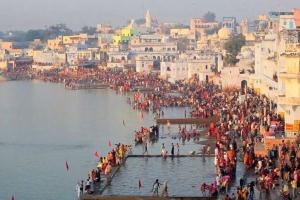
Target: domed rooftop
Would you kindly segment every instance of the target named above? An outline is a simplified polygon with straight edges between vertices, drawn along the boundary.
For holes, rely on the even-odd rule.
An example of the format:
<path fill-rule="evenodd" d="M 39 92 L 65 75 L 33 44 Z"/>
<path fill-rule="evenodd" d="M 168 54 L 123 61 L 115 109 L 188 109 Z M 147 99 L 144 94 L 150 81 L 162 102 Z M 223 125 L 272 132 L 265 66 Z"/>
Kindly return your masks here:
<path fill-rule="evenodd" d="M 228 28 L 224 27 L 222 28 L 221 28 L 218 32 L 219 39 L 224 40 L 228 40 L 230 38 L 231 32 Z"/>
<path fill-rule="evenodd" d="M 247 33 L 245 34 L 244 34 L 246 42 L 247 41 L 255 41 L 256 39 L 255 35 L 252 33 Z"/>

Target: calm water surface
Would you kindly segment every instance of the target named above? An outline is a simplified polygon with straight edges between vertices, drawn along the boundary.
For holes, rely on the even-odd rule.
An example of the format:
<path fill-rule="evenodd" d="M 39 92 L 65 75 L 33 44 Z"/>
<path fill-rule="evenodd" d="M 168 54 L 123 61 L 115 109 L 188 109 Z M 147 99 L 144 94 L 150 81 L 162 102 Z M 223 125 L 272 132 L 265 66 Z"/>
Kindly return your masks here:
<path fill-rule="evenodd" d="M 87 176 L 87 171 L 96 166 L 96 160 L 94 156 L 95 150 L 104 156 L 109 150 L 108 143 L 109 139 L 114 143 L 133 143 L 133 131 L 142 126 L 150 127 L 154 123 L 152 114 L 144 114 L 145 118 L 142 122 L 139 112 L 131 109 L 126 102 L 126 96 L 117 95 L 111 90 L 83 90 L 77 91 L 65 90 L 63 85 L 39 82 L 6 82 L 0 83 L 0 196 L 1 200 L 10 199 L 13 194 L 17 199 L 28 200 L 55 200 L 59 199 L 66 200 L 75 200 L 75 186 L 77 182 Z M 141 176 L 141 173 L 149 171 L 144 160 L 138 160 L 128 163 L 129 172 L 123 173 L 126 169 L 122 169 L 119 178 L 127 175 Z M 171 142 L 179 142 L 171 139 L 165 139 L 148 149 L 152 153 L 159 153 L 159 149 L 162 142 L 169 148 Z M 165 116 L 184 116 L 184 108 L 180 109 L 169 109 L 165 111 Z M 200 148 L 191 142 L 181 148 L 181 152 L 186 152 Z M 171 161 L 167 161 L 164 165 L 163 171 L 159 171 L 160 161 L 156 167 L 158 175 L 165 172 Z M 201 166 L 212 168 L 209 163 L 200 164 L 193 170 L 199 171 Z M 142 146 L 134 147 L 134 153 L 142 153 Z M 69 162 L 70 169 L 67 173 L 65 168 L 65 161 Z M 177 165 L 188 162 L 183 159 L 175 161 Z M 143 170 L 136 174 L 137 166 L 141 166 Z M 123 126 L 122 120 L 125 120 L 125 126 Z M 172 127 L 174 132 L 177 127 Z M 186 176 L 181 178 L 186 181 Z M 175 168 L 171 172 L 176 172 Z M 110 188 L 114 194 L 116 192 Z M 194 180 L 191 184 L 195 184 Z"/>

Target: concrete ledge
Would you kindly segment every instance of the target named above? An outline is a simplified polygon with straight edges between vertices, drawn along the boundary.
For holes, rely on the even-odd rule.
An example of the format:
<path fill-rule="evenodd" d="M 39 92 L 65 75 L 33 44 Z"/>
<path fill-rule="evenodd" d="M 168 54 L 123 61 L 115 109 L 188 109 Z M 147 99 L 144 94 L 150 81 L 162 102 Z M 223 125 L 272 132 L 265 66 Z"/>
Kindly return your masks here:
<path fill-rule="evenodd" d="M 171 118 L 162 118 L 156 119 L 157 124 L 167 124 L 168 122 L 172 125 L 173 124 L 205 124 L 209 125 L 212 122 L 216 122 L 220 120 L 216 117 L 212 117 L 210 118 Z"/>
<path fill-rule="evenodd" d="M 142 196 L 95 196 L 87 195 L 83 197 L 82 196 L 81 200 L 215 200 L 218 198 L 216 197 L 160 197 Z"/>
<path fill-rule="evenodd" d="M 215 157 L 215 155 L 213 154 L 197 154 L 193 155 L 174 155 L 174 158 L 179 158 L 192 157 L 190 158 L 197 157 Z M 148 158 L 163 157 L 160 155 L 129 155 L 126 157 L 131 158 Z M 168 158 L 169 156 L 169 158 L 173 156 L 171 155 L 167 155 Z"/>

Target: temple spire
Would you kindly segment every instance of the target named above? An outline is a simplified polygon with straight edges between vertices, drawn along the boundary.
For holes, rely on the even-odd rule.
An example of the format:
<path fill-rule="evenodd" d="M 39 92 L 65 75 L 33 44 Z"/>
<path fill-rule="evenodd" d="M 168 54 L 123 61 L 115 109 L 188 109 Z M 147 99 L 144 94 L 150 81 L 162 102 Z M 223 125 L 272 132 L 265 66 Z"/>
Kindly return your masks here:
<path fill-rule="evenodd" d="M 151 28 L 152 23 L 151 14 L 150 16 L 150 12 L 148 9 L 145 16 L 145 25 L 147 28 Z"/>

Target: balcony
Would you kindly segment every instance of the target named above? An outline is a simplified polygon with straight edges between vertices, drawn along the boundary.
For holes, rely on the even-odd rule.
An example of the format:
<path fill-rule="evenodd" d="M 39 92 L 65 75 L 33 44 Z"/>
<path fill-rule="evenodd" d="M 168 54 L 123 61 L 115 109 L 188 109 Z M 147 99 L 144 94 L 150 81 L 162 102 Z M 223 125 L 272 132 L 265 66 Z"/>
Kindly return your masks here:
<path fill-rule="evenodd" d="M 278 104 L 289 105 L 293 106 L 294 105 L 299 105 L 300 107 L 300 98 L 294 97 L 287 97 L 284 95 L 279 95 L 278 98 Z"/>
<path fill-rule="evenodd" d="M 299 79 L 300 77 L 300 73 L 292 73 L 284 72 L 280 72 L 279 75 L 280 78 L 285 79 Z"/>

